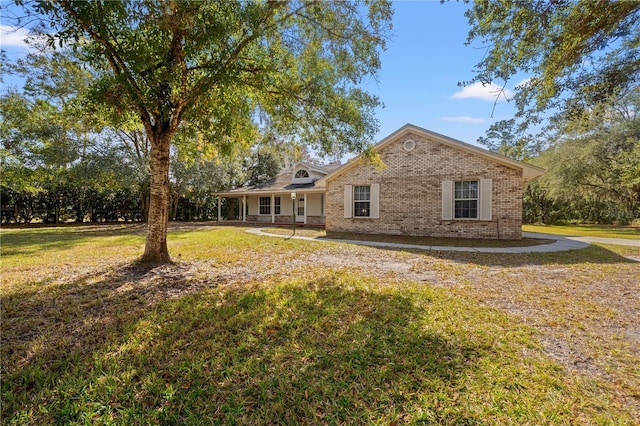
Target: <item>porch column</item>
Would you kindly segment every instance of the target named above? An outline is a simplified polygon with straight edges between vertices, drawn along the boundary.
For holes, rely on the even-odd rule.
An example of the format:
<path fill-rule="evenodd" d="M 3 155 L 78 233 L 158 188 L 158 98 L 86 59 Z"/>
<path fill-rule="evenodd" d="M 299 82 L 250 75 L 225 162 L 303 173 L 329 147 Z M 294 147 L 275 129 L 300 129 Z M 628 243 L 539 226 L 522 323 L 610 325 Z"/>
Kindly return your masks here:
<path fill-rule="evenodd" d="M 270 208 L 271 212 L 271 222 L 274 223 L 275 223 L 275 195 L 273 194 L 271 194 L 271 204 Z"/>
<path fill-rule="evenodd" d="M 217 205 L 218 211 L 217 209 L 218 219 L 219 223 L 221 220 L 221 198 L 219 195 L 217 201 Z"/>
<path fill-rule="evenodd" d="M 247 215 L 246 213 L 247 201 L 247 197 L 245 194 L 242 199 L 242 221 L 245 222 L 246 222 Z"/>
<path fill-rule="evenodd" d="M 304 200 L 304 211 L 303 222 L 306 226 L 307 222 L 307 210 L 308 198 L 307 194 L 303 194 Z"/>

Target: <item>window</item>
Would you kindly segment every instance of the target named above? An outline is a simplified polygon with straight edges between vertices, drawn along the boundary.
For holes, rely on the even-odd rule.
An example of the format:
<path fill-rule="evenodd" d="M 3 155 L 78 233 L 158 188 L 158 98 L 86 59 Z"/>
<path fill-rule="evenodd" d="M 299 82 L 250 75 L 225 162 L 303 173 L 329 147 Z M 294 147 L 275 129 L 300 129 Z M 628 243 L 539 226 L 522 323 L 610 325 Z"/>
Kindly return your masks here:
<path fill-rule="evenodd" d="M 294 178 L 298 179 L 301 178 L 309 178 L 309 174 L 306 170 L 302 169 L 296 172 Z"/>
<path fill-rule="evenodd" d="M 276 215 L 280 215 L 281 213 L 281 198 L 279 197 L 274 197 L 274 214 Z"/>
<path fill-rule="evenodd" d="M 299 197 L 297 201 L 298 201 L 297 214 L 298 217 L 304 217 L 305 213 L 305 198 L 303 197 Z"/>
<path fill-rule="evenodd" d="M 260 197 L 259 200 L 259 214 L 262 215 L 267 215 L 271 214 L 271 197 Z"/>
<path fill-rule="evenodd" d="M 461 181 L 455 182 L 454 191 L 454 218 L 461 218 L 478 219 L 478 186 L 479 188 L 478 181 Z"/>
<path fill-rule="evenodd" d="M 370 217 L 371 195 L 370 186 L 353 186 L 354 213 L 354 217 Z"/>

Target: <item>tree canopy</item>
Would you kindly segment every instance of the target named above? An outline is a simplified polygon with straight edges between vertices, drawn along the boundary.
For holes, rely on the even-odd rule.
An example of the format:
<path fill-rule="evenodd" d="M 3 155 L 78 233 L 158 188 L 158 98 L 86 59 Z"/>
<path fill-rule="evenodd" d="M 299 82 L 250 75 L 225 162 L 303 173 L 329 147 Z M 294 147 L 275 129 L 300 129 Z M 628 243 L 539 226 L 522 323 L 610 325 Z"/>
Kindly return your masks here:
<path fill-rule="evenodd" d="M 522 123 L 539 122 L 542 112 L 552 109 L 576 118 L 585 113 L 590 114 L 597 106 L 611 104 L 622 93 L 635 86 L 640 78 L 640 2 L 635 1 L 547 0 L 520 1 L 516 0 L 496 1 L 483 0 L 474 2 L 466 14 L 470 27 L 467 44 L 479 41 L 487 48 L 486 55 L 476 67 L 473 82 L 506 82 L 521 72 L 532 77 L 516 88 L 515 100 Z"/>
<path fill-rule="evenodd" d="M 388 1 L 346 2 L 265 1 L 207 1 L 133 0 L 122 2 L 96 0 L 92 1 L 37 1 L 24 4 L 31 17 L 42 18 L 42 31 L 50 36 L 51 44 L 69 45 L 81 52 L 97 78 L 90 88 L 94 100 L 100 100 L 123 114 L 134 111 L 143 125 L 150 143 L 150 200 L 147 239 L 143 261 L 162 262 L 170 260 L 166 242 L 169 200 L 169 159 L 174 137 L 183 123 L 190 123 L 217 151 L 232 152 L 237 146 L 246 146 L 254 139 L 261 123 L 278 132 L 325 151 L 343 147 L 358 151 L 365 149 L 378 128 L 372 112 L 380 101 L 357 87 L 365 77 L 374 77 L 380 65 L 379 55 L 390 27 L 391 7 Z"/>

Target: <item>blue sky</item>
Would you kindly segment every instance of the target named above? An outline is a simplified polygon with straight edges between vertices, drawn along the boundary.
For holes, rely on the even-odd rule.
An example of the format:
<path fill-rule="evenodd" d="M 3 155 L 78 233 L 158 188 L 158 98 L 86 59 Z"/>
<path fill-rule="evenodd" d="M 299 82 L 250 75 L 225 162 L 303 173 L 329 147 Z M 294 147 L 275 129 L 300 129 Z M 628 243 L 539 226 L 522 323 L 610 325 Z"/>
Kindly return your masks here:
<path fill-rule="evenodd" d="M 511 118 L 514 112 L 513 106 L 502 97 L 494 110 L 495 88 L 478 85 L 464 88 L 458 86 L 458 82 L 472 79 L 474 65 L 481 60 L 484 52 L 480 43 L 476 42 L 471 46 L 464 46 L 468 31 L 468 24 L 463 12 L 469 7 L 465 3 L 451 2 L 442 4 L 438 1 L 394 1 L 393 35 L 382 55 L 382 65 L 377 82 L 369 80 L 364 89 L 380 97 L 385 106 L 376 112 L 381 126 L 375 141 L 380 140 L 405 124 L 410 123 L 475 145 L 477 138 L 483 136 L 492 123 L 501 119 Z M 8 33 L 0 30 L 0 43 L 13 59 L 26 52 L 26 48 L 20 45 L 21 33 Z M 517 81 L 507 84 L 507 89 L 512 90 Z"/>
<path fill-rule="evenodd" d="M 477 85 L 461 88 L 457 82 L 470 80 L 473 76 L 473 67 L 482 59 L 484 52 L 479 41 L 470 46 L 464 46 L 469 28 L 464 13 L 468 6 L 462 3 L 450 2 L 443 4 L 437 1 L 401 1 L 394 3 L 394 35 L 382 57 L 382 68 L 379 74 L 379 82 L 368 84 L 367 89 L 381 98 L 385 106 L 377 115 L 380 122 L 379 140 L 406 124 L 410 123 L 475 145 L 477 138 L 483 136 L 493 122 L 513 117 L 514 109 L 502 96 L 494 111 L 496 88 Z M 513 86 L 519 82 L 507 83 L 507 89 L 513 90 Z"/>

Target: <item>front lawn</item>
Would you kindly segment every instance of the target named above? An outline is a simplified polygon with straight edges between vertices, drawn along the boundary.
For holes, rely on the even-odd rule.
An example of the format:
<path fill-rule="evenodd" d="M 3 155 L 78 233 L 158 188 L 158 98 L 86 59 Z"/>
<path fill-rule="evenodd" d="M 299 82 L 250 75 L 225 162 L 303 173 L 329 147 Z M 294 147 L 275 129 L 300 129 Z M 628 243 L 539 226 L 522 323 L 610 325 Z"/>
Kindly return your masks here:
<path fill-rule="evenodd" d="M 623 226 L 609 225 L 532 225 L 523 225 L 523 231 L 532 232 L 536 232 L 560 235 L 590 237 L 618 238 L 629 239 L 640 239 L 640 226 L 634 225 Z"/>
<path fill-rule="evenodd" d="M 558 254 L 502 255 L 434 252 L 418 253 L 349 245 L 267 238 L 247 234 L 243 228 L 173 226 L 168 243 L 175 263 L 151 268 L 135 264 L 145 241 L 140 226 L 3 230 L 0 262 L 2 269 L 2 418 L 4 424 L 447 424 L 635 424 L 639 419 L 640 358 L 632 331 L 636 325 L 638 265 L 600 247 Z"/>

